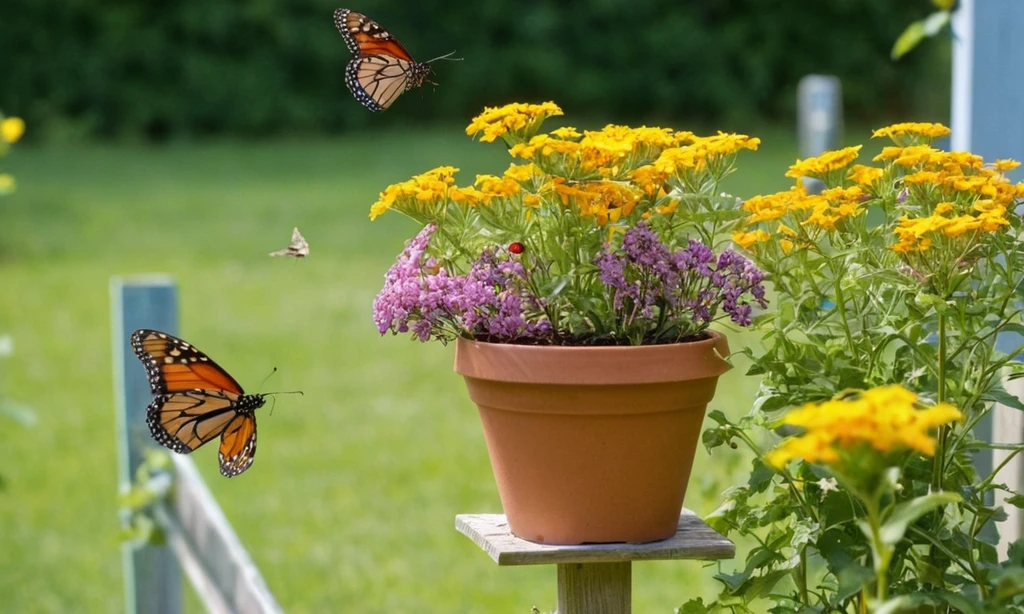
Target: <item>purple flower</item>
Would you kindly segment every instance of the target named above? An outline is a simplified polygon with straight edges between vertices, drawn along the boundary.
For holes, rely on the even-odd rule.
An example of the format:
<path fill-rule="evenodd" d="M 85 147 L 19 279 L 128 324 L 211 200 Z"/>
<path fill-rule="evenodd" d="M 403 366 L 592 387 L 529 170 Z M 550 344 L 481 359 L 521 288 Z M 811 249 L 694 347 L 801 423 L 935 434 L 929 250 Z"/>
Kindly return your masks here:
<path fill-rule="evenodd" d="M 552 333 L 550 323 L 542 318 L 528 323 L 527 309 L 539 310 L 541 300 L 529 293 L 525 270 L 521 262 L 499 257 L 494 250 L 485 250 L 473 264 L 466 275 L 452 276 L 433 258 L 423 259 L 431 237 L 438 227 L 430 223 L 409 243 L 385 276 L 384 286 L 374 301 L 374 319 L 380 334 L 412 332 L 422 342 L 432 338 L 448 340 L 458 332 L 471 336 L 506 341 L 525 336 L 535 337 L 548 336 Z"/>

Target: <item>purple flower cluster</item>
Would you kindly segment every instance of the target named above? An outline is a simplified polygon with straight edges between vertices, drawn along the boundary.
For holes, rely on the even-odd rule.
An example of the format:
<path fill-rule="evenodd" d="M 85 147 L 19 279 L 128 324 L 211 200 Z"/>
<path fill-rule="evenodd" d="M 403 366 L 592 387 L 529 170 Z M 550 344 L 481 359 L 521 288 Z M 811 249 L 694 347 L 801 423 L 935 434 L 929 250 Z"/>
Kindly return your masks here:
<path fill-rule="evenodd" d="M 750 325 L 752 312 L 751 300 L 763 308 L 767 306 L 763 284 L 764 274 L 747 259 L 730 249 L 716 257 L 711 248 L 691 238 L 687 247 L 671 252 L 659 239 L 656 233 L 643 221 L 625 233 L 621 250 L 612 250 L 608 245 L 595 261 L 601 282 L 613 292 L 611 298 L 617 324 L 628 335 L 660 334 L 656 327 L 660 326 L 681 337 L 704 329 L 713 320 L 719 308 L 739 325 Z"/>
<path fill-rule="evenodd" d="M 504 341 L 512 340 L 522 337 L 539 337 L 550 333 L 550 324 L 544 320 L 527 322 L 526 309 L 536 310 L 538 306 L 536 299 L 525 298 L 525 270 L 519 262 L 509 259 L 499 259 L 493 250 L 485 250 L 465 275 L 451 276 L 433 259 L 423 259 L 431 237 L 438 227 L 430 223 L 411 241 L 385 276 L 384 286 L 374 301 L 373 314 L 379 332 L 405 333 L 411 330 L 422 342 L 432 338 L 447 340 L 459 334 Z"/>

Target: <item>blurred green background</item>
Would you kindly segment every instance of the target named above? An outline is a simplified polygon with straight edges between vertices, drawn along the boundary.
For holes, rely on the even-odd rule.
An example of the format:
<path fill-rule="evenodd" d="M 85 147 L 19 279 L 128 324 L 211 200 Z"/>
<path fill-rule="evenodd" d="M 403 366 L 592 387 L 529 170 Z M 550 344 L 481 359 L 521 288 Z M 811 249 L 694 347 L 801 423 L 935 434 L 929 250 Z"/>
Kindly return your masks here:
<path fill-rule="evenodd" d="M 123 608 L 118 522 L 108 284 L 111 276 L 163 272 L 179 282 L 182 333 L 254 390 L 273 366 L 280 370 L 266 388 L 306 391 L 260 412 L 260 453 L 252 469 L 236 480 L 218 476 L 215 449 L 202 449 L 192 456 L 280 602 L 288 612 L 525 612 L 555 608 L 553 568 L 500 568 L 453 528 L 455 513 L 500 510 L 475 410 L 451 367 L 452 348 L 377 335 L 369 311 L 383 274 L 416 226 L 394 214 L 370 224 L 366 211 L 384 186 L 443 163 L 461 167 L 461 183 L 509 164 L 502 147 L 471 142 L 462 130 L 483 105 L 554 99 L 567 111 L 560 124 L 654 123 L 701 132 L 735 129 L 763 137 L 761 151 L 743 153 L 728 189 L 743 197 L 787 187 L 783 173 L 797 156 L 794 128 L 795 84 L 807 72 L 833 73 L 843 78 L 848 143 L 867 141 L 869 129 L 896 120 L 947 120 L 949 47 L 937 41 L 892 64 L 887 51 L 903 27 L 929 10 L 929 3 L 877 0 L 681 3 L 607 0 L 577 5 L 534 2 L 370 2 L 356 7 L 391 29 L 418 60 L 455 50 L 465 61 L 436 65 L 438 86 L 408 92 L 384 113 L 373 115 L 356 103 L 342 83 L 348 53 L 330 21 L 336 4 L 315 0 L 198 1 L 8 0 L 0 5 L 0 111 L 26 118 L 29 130 L 0 165 L 18 179 L 18 192 L 0 200 L 0 332 L 13 338 L 14 355 L 0 359 L 0 397 L 34 409 L 35 425 L 0 420 L 0 612 L 115 612 Z M 669 612 L 689 598 L 716 593 L 712 567 L 693 562 L 657 562 L 634 566 L 635 612 Z M 686 505 L 703 515 L 716 508 L 722 491 L 742 477 L 749 459 L 699 450 Z M 727 375 L 712 406 L 735 416 L 746 412 L 758 384 L 738 368 Z M 265 253 L 287 244 L 292 226 L 299 226 L 312 246 L 306 261 L 271 259 Z M 730 334 L 735 349 L 757 337 Z M 188 597 L 188 611 L 204 611 L 195 596 Z"/>

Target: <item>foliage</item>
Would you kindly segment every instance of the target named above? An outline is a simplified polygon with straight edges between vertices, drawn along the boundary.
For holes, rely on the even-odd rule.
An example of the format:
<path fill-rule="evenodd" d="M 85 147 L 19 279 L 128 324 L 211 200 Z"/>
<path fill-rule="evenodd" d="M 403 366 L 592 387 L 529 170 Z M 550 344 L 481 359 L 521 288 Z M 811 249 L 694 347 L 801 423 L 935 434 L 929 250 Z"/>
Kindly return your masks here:
<path fill-rule="evenodd" d="M 792 116 L 797 81 L 809 73 L 835 74 L 843 80 L 846 112 L 857 118 L 912 110 L 914 92 L 928 92 L 923 105 L 948 88 L 943 77 L 926 66 L 943 62 L 944 49 L 932 46 L 894 66 L 888 59 L 889 49 L 903 25 L 919 17 L 921 3 L 884 0 L 795 0 L 772 3 L 750 0 L 684 3 L 655 0 L 591 3 L 583 7 L 560 3 L 480 1 L 471 10 L 450 0 L 380 1 L 357 6 L 392 31 L 419 61 L 455 50 L 467 61 L 440 67 L 436 89 L 408 94 L 380 119 L 354 102 L 344 84 L 344 67 L 351 57 L 331 23 L 331 14 L 341 3 L 331 0 L 264 0 L 256 4 L 211 0 L 104 2 L 100 0 L 7 0 L 0 4 L 0 57 L 4 58 L 4 78 L 0 84 L 0 103 L 27 119 L 40 137 L 69 138 L 88 136 L 159 138 L 217 133 L 254 136 L 335 131 L 385 122 L 462 121 L 478 108 L 505 100 L 556 97 L 577 115 L 597 108 L 613 117 L 648 121 L 670 117 L 700 117 L 710 121 Z"/>
<path fill-rule="evenodd" d="M 121 494 L 119 500 L 122 525 L 121 540 L 137 546 L 148 544 L 162 544 L 164 539 L 163 533 L 155 516 L 154 507 L 166 501 L 174 482 L 173 468 L 168 452 L 155 447 L 147 447 L 143 460 L 138 467 L 130 488 Z"/>
<path fill-rule="evenodd" d="M 990 503 L 994 491 L 1006 491 L 1011 505 L 1024 505 L 1024 498 L 990 476 L 976 476 L 970 453 L 993 446 L 973 438 L 972 429 L 997 401 L 1024 410 L 1003 388 L 999 377 L 1022 348 L 1003 355 L 995 350 L 995 337 L 1004 331 L 1020 331 L 1024 246 L 1017 204 L 1024 195 L 1024 184 L 1011 184 L 1003 173 L 1020 165 L 1008 159 L 988 163 L 972 153 L 934 150 L 929 143 L 949 130 L 937 124 L 897 124 L 873 133 L 894 141 L 873 160 L 881 165 L 854 165 L 860 148 L 847 148 L 795 163 L 788 173 L 798 184 L 788 191 L 750 199 L 742 205 L 747 215 L 734 237 L 769 274 L 781 308 L 761 321 L 763 351 L 747 350 L 754 363 L 750 373 L 764 378 L 752 413 L 736 422 L 714 413 L 718 426 L 703 434 L 709 450 L 739 440 L 757 453 L 748 484 L 729 490 L 724 505 L 708 519 L 720 531 L 753 536 L 758 543 L 740 572 L 718 575 L 725 590 L 707 609 L 731 607 L 744 610 L 765 598 L 776 603 L 772 611 L 903 611 L 927 604 L 939 611 L 1004 612 L 1024 609 L 1019 556 L 997 561 L 992 524 L 1006 515 Z M 808 430 L 767 456 L 759 443 L 772 432 L 793 433 L 788 423 Z M 871 388 L 898 383 L 921 393 L 885 393 L 887 400 L 873 404 Z M 934 442 L 920 431 L 952 419 L 950 405 L 958 407 L 961 420 L 939 428 Z M 824 181 L 826 190 L 810 195 L 799 182 L 804 175 Z M 907 408 L 920 403 L 943 415 L 932 420 Z M 779 421 L 774 417 L 781 408 L 812 403 Z M 1024 445 L 1010 445 L 1009 459 L 1024 450 Z"/>
<path fill-rule="evenodd" d="M 898 60 L 912 50 L 926 38 L 934 37 L 939 33 L 950 23 L 952 14 L 958 7 L 958 0 L 932 0 L 932 4 L 938 9 L 925 18 L 910 23 L 896 40 L 890 53 L 893 60 Z"/>
<path fill-rule="evenodd" d="M 743 326 L 751 323 L 752 303 L 765 308 L 763 274 L 734 250 L 712 251 L 723 240 L 725 223 L 735 216 L 735 199 L 721 192 L 721 181 L 734 171 L 737 151 L 757 148 L 760 140 L 735 133 L 704 137 L 669 129 L 610 125 L 601 130 L 580 132 L 569 126 L 538 134 L 544 119 L 563 112 L 551 102 L 539 105 L 515 104 L 486 109 L 465 131 L 486 141 L 503 139 L 513 157 L 528 160 L 527 164 L 511 164 L 503 176 L 478 175 L 474 187 L 456 187 L 453 167 L 439 167 L 386 189 L 371 209 L 371 219 L 393 209 L 424 225 L 385 276 L 385 285 L 374 304 L 374 316 L 380 334 L 412 332 L 422 341 L 435 338 L 445 342 L 459 336 L 499 342 L 554 344 L 638 344 L 668 343 L 695 338 L 721 317 Z"/>

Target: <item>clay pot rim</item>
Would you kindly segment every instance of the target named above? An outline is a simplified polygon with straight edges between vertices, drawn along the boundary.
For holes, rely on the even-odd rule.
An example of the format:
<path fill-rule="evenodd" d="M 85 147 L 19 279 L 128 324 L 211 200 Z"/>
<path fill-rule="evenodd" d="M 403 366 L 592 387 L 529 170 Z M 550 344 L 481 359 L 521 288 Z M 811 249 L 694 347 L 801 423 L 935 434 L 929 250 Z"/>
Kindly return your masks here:
<path fill-rule="evenodd" d="M 732 368 L 724 358 L 730 354 L 726 337 L 717 331 L 708 331 L 710 338 L 682 343 L 633 346 L 547 346 L 494 343 L 458 338 L 456 344 L 454 370 L 465 377 L 519 383 L 583 385 L 612 385 L 674 382 L 718 376 Z"/>

